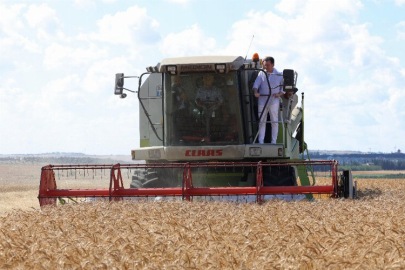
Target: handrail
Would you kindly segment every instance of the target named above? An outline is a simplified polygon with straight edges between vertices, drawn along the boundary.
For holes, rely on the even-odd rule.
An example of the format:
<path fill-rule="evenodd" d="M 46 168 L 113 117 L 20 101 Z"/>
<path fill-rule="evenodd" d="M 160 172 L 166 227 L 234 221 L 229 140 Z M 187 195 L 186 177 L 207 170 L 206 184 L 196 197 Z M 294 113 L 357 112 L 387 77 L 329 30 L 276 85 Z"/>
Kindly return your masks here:
<path fill-rule="evenodd" d="M 149 116 L 148 112 L 145 107 L 142 101 L 142 99 L 150 99 L 148 98 L 142 98 L 140 97 L 141 87 L 142 77 L 147 74 L 152 74 L 148 72 L 145 72 L 147 73 L 143 73 L 139 78 L 138 91 L 138 99 L 144 111 L 145 115 L 147 118 L 151 126 L 152 130 L 158 139 L 163 142 L 163 140 L 158 134 L 155 127 L 155 124 L 153 124 Z"/>

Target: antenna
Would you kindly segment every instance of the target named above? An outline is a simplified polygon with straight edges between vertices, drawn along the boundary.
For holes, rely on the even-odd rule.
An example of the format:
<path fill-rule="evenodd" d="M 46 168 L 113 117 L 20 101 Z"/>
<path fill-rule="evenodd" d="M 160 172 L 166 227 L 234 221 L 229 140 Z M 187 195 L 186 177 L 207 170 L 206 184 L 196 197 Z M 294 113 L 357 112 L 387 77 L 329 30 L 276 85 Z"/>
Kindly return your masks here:
<path fill-rule="evenodd" d="M 248 52 L 249 52 L 251 46 L 254 36 L 255 35 L 253 35 L 249 46 L 247 52 L 247 53 L 244 60 L 246 60 Z"/>

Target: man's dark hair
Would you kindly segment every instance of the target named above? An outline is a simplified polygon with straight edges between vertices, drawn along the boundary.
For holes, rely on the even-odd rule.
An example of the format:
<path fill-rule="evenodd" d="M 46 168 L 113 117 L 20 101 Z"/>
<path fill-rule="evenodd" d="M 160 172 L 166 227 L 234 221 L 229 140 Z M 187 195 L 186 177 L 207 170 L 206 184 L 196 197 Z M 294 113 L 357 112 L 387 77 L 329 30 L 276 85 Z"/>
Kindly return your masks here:
<path fill-rule="evenodd" d="M 270 61 L 271 64 L 274 64 L 274 58 L 270 56 L 268 56 L 264 58 L 263 62 L 268 61 Z"/>

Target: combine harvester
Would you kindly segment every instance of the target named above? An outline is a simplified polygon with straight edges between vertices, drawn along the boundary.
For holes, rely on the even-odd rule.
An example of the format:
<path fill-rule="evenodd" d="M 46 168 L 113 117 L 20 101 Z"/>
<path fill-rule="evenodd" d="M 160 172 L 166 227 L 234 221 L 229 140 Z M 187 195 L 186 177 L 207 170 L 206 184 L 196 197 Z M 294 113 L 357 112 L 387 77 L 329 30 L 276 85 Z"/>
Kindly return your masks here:
<path fill-rule="evenodd" d="M 349 170 L 338 176 L 338 162 L 333 160 L 310 160 L 304 137 L 304 92 L 299 107 L 296 84 L 297 72 L 287 68 L 282 74 L 284 81 L 283 89 L 286 94 L 280 98 L 279 130 L 276 144 L 257 144 L 258 123 L 256 99 L 252 91 L 252 85 L 257 75 L 262 70 L 262 62 L 256 53 L 251 61 L 239 56 L 206 56 L 163 59 L 157 66 L 147 67 L 147 72 L 140 76 L 138 92 L 140 123 L 140 148 L 131 151 L 132 159 L 140 162 L 135 164 L 95 165 L 49 165 L 42 168 L 38 199 L 41 206 L 73 201 L 77 202 L 103 198 L 116 201 L 127 199 L 144 198 L 155 200 L 177 198 L 188 200 L 222 200 L 258 202 L 273 198 L 292 199 L 313 199 L 317 196 L 337 198 L 353 198 L 356 192 Z M 125 99 L 124 90 L 135 92 L 124 88 L 124 78 L 135 78 L 116 73 L 115 94 Z M 102 187 L 97 186 L 100 182 L 93 179 L 100 177 L 105 180 Z M 266 135 L 270 133 L 271 126 L 268 119 Z M 209 94 L 203 94 L 204 89 L 211 89 Z M 268 81 L 271 88 L 277 88 Z M 274 97 L 268 96 L 268 103 Z"/>

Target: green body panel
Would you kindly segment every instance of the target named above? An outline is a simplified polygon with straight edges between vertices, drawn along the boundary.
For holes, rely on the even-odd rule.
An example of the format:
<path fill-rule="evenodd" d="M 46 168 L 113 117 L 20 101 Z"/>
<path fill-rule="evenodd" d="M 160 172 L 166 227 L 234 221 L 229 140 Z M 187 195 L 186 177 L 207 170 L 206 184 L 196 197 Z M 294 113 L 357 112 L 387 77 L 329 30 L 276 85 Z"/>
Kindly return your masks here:
<path fill-rule="evenodd" d="M 300 182 L 302 186 L 309 186 L 311 185 L 310 182 L 307 172 L 307 169 L 305 165 L 299 165 L 298 167 L 297 165 L 298 175 L 300 179 Z M 308 194 L 306 195 L 307 199 L 313 199 L 313 195 L 312 194 Z"/>
<path fill-rule="evenodd" d="M 150 142 L 149 139 L 140 139 L 140 147 L 149 147 L 150 146 Z"/>
<path fill-rule="evenodd" d="M 283 143 L 283 132 L 279 132 L 283 130 L 283 126 L 282 123 L 279 123 L 279 130 L 276 142 L 279 143 Z"/>

